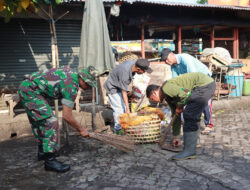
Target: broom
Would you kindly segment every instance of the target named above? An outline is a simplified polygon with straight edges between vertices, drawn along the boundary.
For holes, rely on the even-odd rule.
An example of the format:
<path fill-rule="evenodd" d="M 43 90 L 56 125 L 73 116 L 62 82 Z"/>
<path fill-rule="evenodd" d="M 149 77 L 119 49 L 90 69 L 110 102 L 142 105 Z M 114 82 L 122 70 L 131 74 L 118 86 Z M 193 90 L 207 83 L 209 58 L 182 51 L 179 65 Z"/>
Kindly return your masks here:
<path fill-rule="evenodd" d="M 120 150 L 127 152 L 134 151 L 135 149 L 135 143 L 130 137 L 126 136 L 120 136 L 113 134 L 104 134 L 92 132 L 93 133 L 89 133 L 89 137 L 103 142 Z M 73 135 L 79 135 L 79 132 L 73 132 Z"/>
<path fill-rule="evenodd" d="M 112 134 L 107 134 L 93 133 L 89 133 L 90 138 L 93 138 L 106 143 L 120 150 L 127 152 L 134 151 L 135 149 L 135 144 L 133 140 L 130 137 L 126 136 L 120 136 Z"/>
<path fill-rule="evenodd" d="M 177 115 L 175 114 L 171 121 L 168 125 L 165 131 L 161 137 L 158 143 L 161 147 L 166 139 L 167 135 L 173 124 L 177 117 Z"/>

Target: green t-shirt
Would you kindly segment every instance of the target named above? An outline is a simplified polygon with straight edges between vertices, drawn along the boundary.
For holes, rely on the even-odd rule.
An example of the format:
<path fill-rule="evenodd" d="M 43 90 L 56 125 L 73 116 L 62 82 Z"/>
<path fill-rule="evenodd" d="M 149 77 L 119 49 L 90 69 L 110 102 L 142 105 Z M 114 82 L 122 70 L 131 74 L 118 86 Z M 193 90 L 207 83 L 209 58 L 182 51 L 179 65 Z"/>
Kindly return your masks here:
<path fill-rule="evenodd" d="M 207 75 L 197 72 L 192 72 L 194 73 L 189 73 L 183 74 L 175 78 L 168 80 L 162 87 L 162 92 L 167 96 L 175 100 L 176 105 L 185 105 L 188 98 L 191 94 L 192 89 L 196 88 L 194 87 L 199 87 L 207 85 L 214 81 L 213 80 L 213 79 Z"/>

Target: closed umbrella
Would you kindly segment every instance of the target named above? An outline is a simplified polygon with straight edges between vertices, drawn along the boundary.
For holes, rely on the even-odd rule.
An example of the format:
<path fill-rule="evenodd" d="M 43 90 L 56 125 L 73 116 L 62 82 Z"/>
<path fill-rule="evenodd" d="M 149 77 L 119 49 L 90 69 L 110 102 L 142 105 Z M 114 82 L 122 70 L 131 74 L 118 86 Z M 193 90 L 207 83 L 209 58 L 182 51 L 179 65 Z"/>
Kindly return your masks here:
<path fill-rule="evenodd" d="M 101 74 L 107 71 L 110 71 L 115 66 L 115 62 L 111 47 L 109 35 L 107 25 L 105 13 L 103 4 L 102 0 L 86 0 L 84 10 L 82 26 L 81 39 L 80 49 L 79 56 L 79 67 L 85 67 L 91 65 L 95 67 L 98 71 Z"/>
<path fill-rule="evenodd" d="M 79 67 L 86 67 L 91 65 L 95 67 L 98 71 L 101 74 L 107 71 L 110 71 L 115 66 L 115 62 L 111 47 L 110 42 L 106 19 L 104 8 L 102 0 L 86 0 L 84 10 L 82 26 L 81 39 L 80 49 L 79 56 Z M 96 113 L 95 108 L 95 90 L 96 89 L 92 88 L 92 129 L 95 130 L 94 118 Z"/>

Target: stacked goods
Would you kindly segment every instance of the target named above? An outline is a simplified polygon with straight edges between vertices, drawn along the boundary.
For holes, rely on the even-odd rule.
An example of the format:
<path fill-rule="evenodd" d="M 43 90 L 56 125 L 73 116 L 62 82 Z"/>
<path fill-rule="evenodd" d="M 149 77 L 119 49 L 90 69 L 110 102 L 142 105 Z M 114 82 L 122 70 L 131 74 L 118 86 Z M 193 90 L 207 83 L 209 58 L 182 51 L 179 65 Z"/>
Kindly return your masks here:
<path fill-rule="evenodd" d="M 194 55 L 201 54 L 202 52 L 202 40 L 201 38 L 199 39 L 183 39 L 182 42 L 182 52 L 184 53 L 188 53 Z"/>
<path fill-rule="evenodd" d="M 168 48 L 172 50 L 173 52 L 175 49 L 175 45 L 173 40 L 171 39 L 145 39 L 144 42 L 144 48 L 146 52 L 161 52 L 163 48 Z M 115 50 L 119 53 L 128 52 L 126 51 L 135 52 L 141 52 L 141 40 L 132 40 L 128 41 L 112 41 L 111 44 L 112 48 L 117 49 Z"/>
<path fill-rule="evenodd" d="M 156 142 L 160 139 L 161 125 L 161 121 L 164 117 L 164 113 L 162 112 L 160 108 L 155 108 L 147 107 L 145 108 L 139 112 L 131 114 L 124 114 L 120 115 L 120 123 L 126 134 L 132 138 L 136 143 L 149 143 Z"/>
<path fill-rule="evenodd" d="M 227 65 L 229 65 L 232 63 L 232 59 L 230 54 L 228 50 L 225 49 L 220 47 L 215 47 L 217 48 L 206 48 L 204 49 L 202 54 L 200 58 L 200 61 L 204 63 L 208 63 L 209 65 L 209 69 L 212 71 L 219 69 L 222 69 L 223 71 L 227 71 L 228 69 Z"/>

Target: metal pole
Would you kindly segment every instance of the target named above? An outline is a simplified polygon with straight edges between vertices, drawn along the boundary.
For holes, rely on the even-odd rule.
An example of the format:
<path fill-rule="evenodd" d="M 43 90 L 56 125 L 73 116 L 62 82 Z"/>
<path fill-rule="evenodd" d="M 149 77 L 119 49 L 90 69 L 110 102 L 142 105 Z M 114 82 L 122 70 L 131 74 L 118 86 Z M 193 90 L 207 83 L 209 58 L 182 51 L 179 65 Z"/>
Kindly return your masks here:
<path fill-rule="evenodd" d="M 221 85 L 222 71 L 222 67 L 220 67 L 219 81 L 219 87 L 217 96 L 218 102 L 220 98 L 220 89 Z M 216 75 L 217 75 L 217 74 L 216 73 Z"/>

